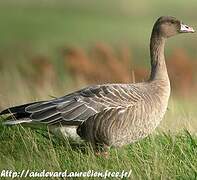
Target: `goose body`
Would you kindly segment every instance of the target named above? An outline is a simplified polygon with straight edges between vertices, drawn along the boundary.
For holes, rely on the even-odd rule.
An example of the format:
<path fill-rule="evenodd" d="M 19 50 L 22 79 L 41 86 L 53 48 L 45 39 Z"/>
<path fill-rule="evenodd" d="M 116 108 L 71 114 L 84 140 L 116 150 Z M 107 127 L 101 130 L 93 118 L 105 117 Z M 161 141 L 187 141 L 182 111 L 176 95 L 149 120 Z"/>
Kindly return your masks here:
<path fill-rule="evenodd" d="M 6 109 L 0 113 L 0 115 L 8 114 L 9 115 L 4 123 L 8 125 L 19 124 L 34 124 L 39 126 L 43 124 L 48 126 L 52 132 L 59 132 L 64 135 L 83 139 L 91 143 L 94 149 L 97 150 L 97 146 L 108 147 L 113 146 L 118 147 L 135 142 L 151 134 L 159 124 L 163 117 L 166 111 L 170 94 L 170 83 L 165 63 L 164 50 L 165 40 L 170 37 L 179 33 L 188 32 L 194 32 L 193 29 L 181 23 L 180 21 L 173 17 L 163 16 L 157 20 L 153 28 L 150 44 L 151 68 L 151 74 L 149 80 L 146 82 L 131 84 L 107 84 L 91 86 L 53 100 L 36 102 L 31 103 Z"/>

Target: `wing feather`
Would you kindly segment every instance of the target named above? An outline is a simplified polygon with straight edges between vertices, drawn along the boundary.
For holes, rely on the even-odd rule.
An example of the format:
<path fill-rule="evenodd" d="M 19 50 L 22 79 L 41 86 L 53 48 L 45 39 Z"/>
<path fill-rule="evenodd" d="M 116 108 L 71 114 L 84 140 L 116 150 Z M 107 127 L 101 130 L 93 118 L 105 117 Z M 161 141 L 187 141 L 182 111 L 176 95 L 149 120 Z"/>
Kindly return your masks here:
<path fill-rule="evenodd" d="M 96 114 L 106 111 L 108 109 L 117 108 L 126 108 L 133 105 L 140 100 L 141 96 L 140 95 L 140 88 L 134 85 L 124 84 L 108 84 L 104 85 L 100 85 L 89 87 L 83 89 L 67 95 L 59 98 L 48 101 L 37 102 L 26 106 L 24 112 L 19 113 L 27 113 L 26 116 L 29 115 L 32 123 L 42 123 L 49 124 L 54 123 L 52 124 L 59 123 L 68 123 L 81 122 L 85 121 Z M 15 114 L 17 117 L 17 113 Z"/>
<path fill-rule="evenodd" d="M 50 109 L 56 106 L 57 105 L 50 102 L 43 102 L 41 103 L 37 103 L 26 107 L 25 110 L 26 112 L 30 112 L 29 113 L 42 111 Z"/>
<path fill-rule="evenodd" d="M 58 112 L 56 108 L 52 107 L 52 108 L 45 110 L 33 113 L 34 114 L 31 114 L 30 118 L 33 120 L 37 121 L 41 121 L 57 114 L 60 114 L 60 112 Z"/>

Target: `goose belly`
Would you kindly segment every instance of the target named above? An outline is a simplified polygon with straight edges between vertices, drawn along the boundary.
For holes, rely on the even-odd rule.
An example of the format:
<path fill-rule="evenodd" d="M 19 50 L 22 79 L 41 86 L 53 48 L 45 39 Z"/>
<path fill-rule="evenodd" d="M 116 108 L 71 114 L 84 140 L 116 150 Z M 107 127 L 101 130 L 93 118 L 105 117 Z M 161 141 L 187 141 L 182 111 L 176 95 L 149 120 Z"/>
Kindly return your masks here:
<path fill-rule="evenodd" d="M 81 142 L 83 141 L 79 135 L 77 133 L 77 126 L 63 126 L 59 127 L 52 127 L 48 129 L 50 129 L 50 133 L 51 132 L 55 135 L 61 138 L 64 138 L 73 140 L 77 142 Z"/>

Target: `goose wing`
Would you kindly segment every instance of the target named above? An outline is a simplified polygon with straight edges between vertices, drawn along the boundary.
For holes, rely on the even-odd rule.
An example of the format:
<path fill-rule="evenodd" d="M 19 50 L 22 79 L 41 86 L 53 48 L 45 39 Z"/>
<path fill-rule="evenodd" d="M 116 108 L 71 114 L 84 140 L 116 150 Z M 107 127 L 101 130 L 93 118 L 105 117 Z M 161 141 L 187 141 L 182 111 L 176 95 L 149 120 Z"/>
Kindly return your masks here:
<path fill-rule="evenodd" d="M 116 108 L 125 108 L 129 106 L 133 106 L 137 102 L 138 102 L 141 97 L 139 92 L 139 88 L 133 85 L 125 84 L 111 84 L 109 85 L 100 85 L 88 87 L 83 89 L 59 98 L 48 101 L 37 102 L 29 105 L 24 108 L 25 113 L 28 113 L 29 117 L 33 123 L 43 123 L 50 124 L 63 123 L 70 124 L 81 123 L 89 118 L 94 115 L 103 111 L 107 109 Z"/>

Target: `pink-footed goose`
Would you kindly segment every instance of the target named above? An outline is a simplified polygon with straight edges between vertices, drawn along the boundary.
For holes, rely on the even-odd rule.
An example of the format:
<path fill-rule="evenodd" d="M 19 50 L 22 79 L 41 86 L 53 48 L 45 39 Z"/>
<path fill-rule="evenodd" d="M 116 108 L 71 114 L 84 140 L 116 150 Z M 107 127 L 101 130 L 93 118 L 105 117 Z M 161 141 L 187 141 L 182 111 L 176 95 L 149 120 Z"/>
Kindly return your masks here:
<path fill-rule="evenodd" d="M 63 135 L 71 137 L 75 135 L 86 141 L 90 142 L 96 152 L 100 146 L 105 151 L 108 147 L 113 146 L 118 147 L 135 142 L 147 136 L 154 131 L 162 119 L 166 111 L 170 94 L 170 83 L 165 62 L 164 51 L 164 47 L 166 39 L 180 33 L 190 33 L 194 32 L 193 28 L 189 27 L 173 17 L 163 16 L 158 19 L 154 25 L 151 36 L 150 43 L 151 71 L 149 81 L 132 84 L 107 84 L 91 86 L 72 93 L 59 98 L 46 101 L 35 102 L 6 109 L 1 112 L 0 115 L 7 115 L 6 120 L 8 120 L 3 123 L 7 125 L 24 124 L 36 124 L 39 126 L 43 124 L 47 125 L 52 132 L 59 130 Z"/>

